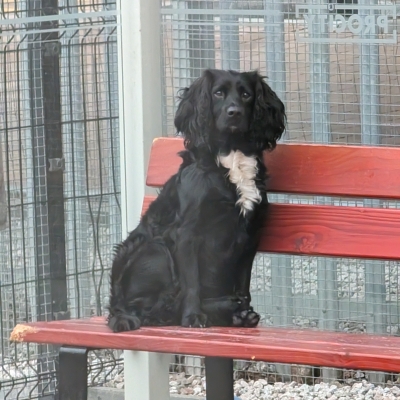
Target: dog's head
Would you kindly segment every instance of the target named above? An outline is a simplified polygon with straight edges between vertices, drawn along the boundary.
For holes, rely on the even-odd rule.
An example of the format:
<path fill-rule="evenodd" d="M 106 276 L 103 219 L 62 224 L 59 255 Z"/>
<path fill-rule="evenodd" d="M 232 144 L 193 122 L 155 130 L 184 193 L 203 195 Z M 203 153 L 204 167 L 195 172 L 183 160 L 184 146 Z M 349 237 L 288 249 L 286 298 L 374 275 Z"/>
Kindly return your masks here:
<path fill-rule="evenodd" d="M 219 70 L 206 70 L 189 88 L 183 89 L 179 106 L 175 118 L 175 127 L 185 136 L 185 145 L 189 150 L 206 144 L 210 149 L 218 151 L 222 148 L 227 150 L 235 148 L 258 152 L 267 149 L 273 149 L 280 138 L 285 128 L 285 109 L 283 104 L 274 92 L 257 72 L 240 72 Z"/>

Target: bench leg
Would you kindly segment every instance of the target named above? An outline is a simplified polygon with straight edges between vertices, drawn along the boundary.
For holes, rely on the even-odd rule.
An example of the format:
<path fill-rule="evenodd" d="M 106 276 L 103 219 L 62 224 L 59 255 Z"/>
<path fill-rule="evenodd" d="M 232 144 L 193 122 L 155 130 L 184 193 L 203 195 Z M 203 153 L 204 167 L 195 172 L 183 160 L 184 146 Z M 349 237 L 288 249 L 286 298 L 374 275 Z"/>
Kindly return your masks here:
<path fill-rule="evenodd" d="M 170 398 L 169 391 L 169 365 L 171 361 L 171 355 L 169 354 L 144 352 L 140 351 L 124 351 L 124 366 L 125 388 L 125 400 L 166 400 Z"/>
<path fill-rule="evenodd" d="M 233 383 L 233 359 L 217 357 L 205 357 L 206 379 L 206 400 L 231 400 L 234 398 Z"/>
<path fill-rule="evenodd" d="M 84 348 L 61 347 L 59 351 L 59 373 L 58 386 L 59 400 L 87 400 L 88 391 L 87 384 L 88 373 L 87 372 L 87 357 L 88 349 Z"/>

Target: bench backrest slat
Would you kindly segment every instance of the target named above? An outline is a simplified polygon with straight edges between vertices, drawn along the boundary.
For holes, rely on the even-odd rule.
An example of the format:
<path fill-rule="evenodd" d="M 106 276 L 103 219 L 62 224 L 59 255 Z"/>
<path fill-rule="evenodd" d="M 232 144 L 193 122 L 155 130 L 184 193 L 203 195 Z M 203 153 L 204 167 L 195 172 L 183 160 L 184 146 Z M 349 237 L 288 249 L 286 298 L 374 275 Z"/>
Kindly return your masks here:
<path fill-rule="evenodd" d="M 273 152 L 265 154 L 265 160 L 270 176 L 268 187 L 271 192 L 333 196 L 392 199 L 400 199 L 400 148 L 324 145 L 300 144 L 279 144 Z M 147 186 L 161 187 L 169 177 L 176 172 L 181 162 L 181 158 L 176 154 L 183 149 L 183 141 L 179 138 L 159 138 L 154 141 L 150 159 L 147 177 Z"/>
<path fill-rule="evenodd" d="M 314 256 L 324 256 L 396 260 L 400 258 L 400 210 L 394 209 L 382 209 L 307 205 L 287 204 L 271 204 L 261 238 L 258 250 L 264 252 L 291 254 L 300 254 Z M 143 207 L 143 213 L 155 198 L 154 196 L 145 196 Z"/>
<path fill-rule="evenodd" d="M 259 251 L 266 252 L 341 257 L 370 258 L 394 260 L 400 259 L 400 209 L 380 209 L 376 208 L 286 204 L 271 204 L 260 242 Z M 309 194 L 400 199 L 400 149 L 393 148 L 332 146 L 328 145 L 279 144 L 274 152 L 266 154 L 265 161 L 270 172 L 269 191 L 298 194 Z M 178 152 L 183 149 L 182 139 L 161 138 L 155 141 L 152 148 L 147 178 L 148 186 L 161 187 L 169 177 L 176 172 L 181 162 Z M 147 209 L 154 197 L 146 196 L 144 200 L 143 211 Z"/>

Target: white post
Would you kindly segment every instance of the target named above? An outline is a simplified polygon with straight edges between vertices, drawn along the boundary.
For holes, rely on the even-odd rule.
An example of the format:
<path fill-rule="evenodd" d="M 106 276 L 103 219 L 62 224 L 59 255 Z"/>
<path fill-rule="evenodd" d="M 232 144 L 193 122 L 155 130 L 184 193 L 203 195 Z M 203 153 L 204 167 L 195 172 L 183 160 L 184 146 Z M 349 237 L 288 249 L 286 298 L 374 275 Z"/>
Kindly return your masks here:
<path fill-rule="evenodd" d="M 155 0 L 120 0 L 119 57 L 120 128 L 121 158 L 121 193 L 122 227 L 123 237 L 138 225 L 145 191 L 145 177 L 148 157 L 153 138 L 162 135 L 161 71 L 160 54 L 160 23 L 159 2 Z M 158 400 L 169 398 L 168 369 L 171 355 L 130 351 L 124 352 L 125 399 Z"/>
<path fill-rule="evenodd" d="M 166 400 L 170 398 L 169 391 L 169 371 L 170 355 L 168 354 L 131 351 L 124 351 L 124 368 L 125 390 L 125 400 Z"/>

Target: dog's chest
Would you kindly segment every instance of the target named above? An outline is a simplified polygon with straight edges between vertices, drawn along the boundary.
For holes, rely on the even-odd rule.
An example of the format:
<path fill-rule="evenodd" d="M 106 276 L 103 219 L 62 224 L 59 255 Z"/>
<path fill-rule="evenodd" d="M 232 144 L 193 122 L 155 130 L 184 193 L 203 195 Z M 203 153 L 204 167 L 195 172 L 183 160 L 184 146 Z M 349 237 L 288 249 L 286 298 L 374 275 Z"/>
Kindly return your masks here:
<path fill-rule="evenodd" d="M 218 155 L 218 162 L 223 166 L 229 170 L 228 175 L 229 180 L 236 186 L 238 197 L 237 203 L 241 209 L 241 213 L 245 216 L 248 212 L 253 210 L 255 205 L 261 202 L 262 198 L 260 192 L 257 187 L 255 181 L 256 175 L 258 171 L 257 164 L 257 160 L 255 156 L 247 156 L 237 150 L 232 152 L 228 155 Z"/>

